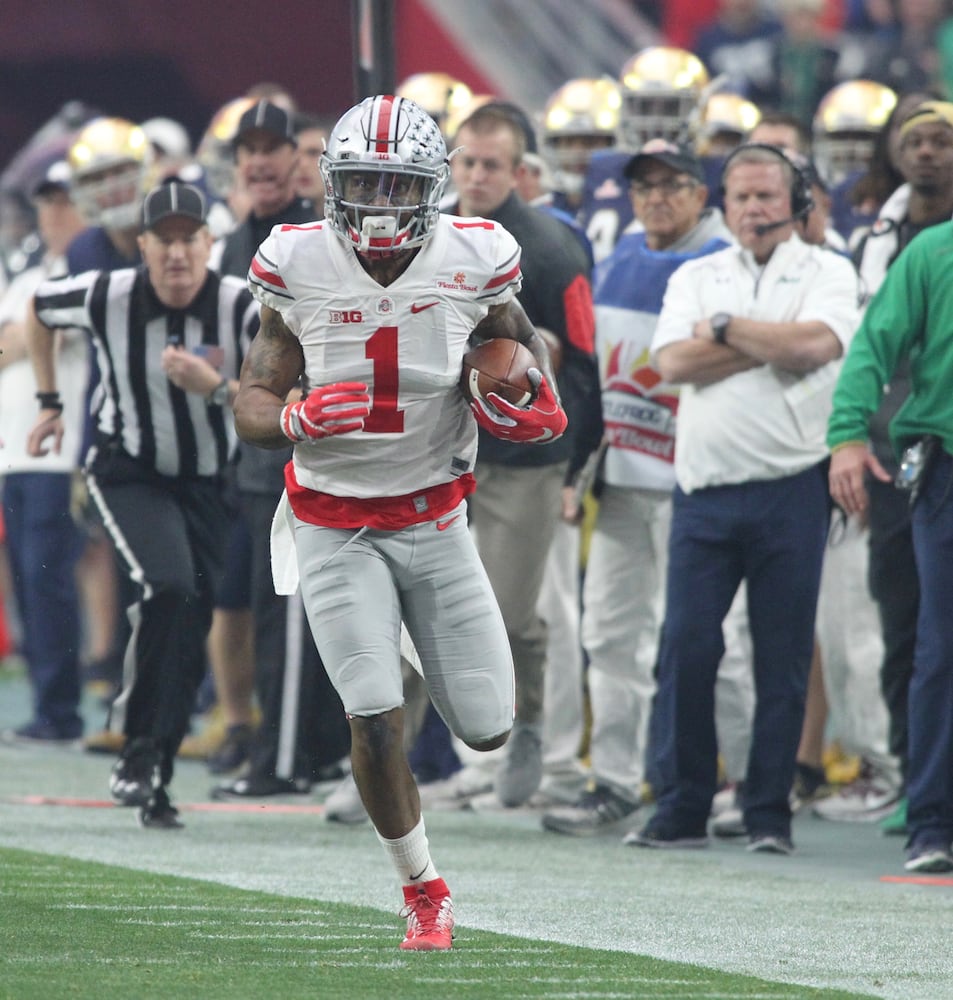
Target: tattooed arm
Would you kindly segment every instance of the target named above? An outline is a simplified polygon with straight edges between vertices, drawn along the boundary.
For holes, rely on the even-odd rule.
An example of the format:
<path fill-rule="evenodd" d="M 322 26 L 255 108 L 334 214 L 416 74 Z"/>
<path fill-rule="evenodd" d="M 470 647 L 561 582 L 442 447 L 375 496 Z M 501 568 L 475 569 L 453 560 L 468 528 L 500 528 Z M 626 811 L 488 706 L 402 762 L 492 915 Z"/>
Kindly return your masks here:
<path fill-rule="evenodd" d="M 239 390 L 234 402 L 236 428 L 242 440 L 260 447 L 277 449 L 287 447 L 290 441 L 281 429 L 280 418 L 288 394 L 296 385 L 304 370 L 304 356 L 299 341 L 289 330 L 278 312 L 262 305 L 260 330 L 254 339 L 241 371 Z"/>

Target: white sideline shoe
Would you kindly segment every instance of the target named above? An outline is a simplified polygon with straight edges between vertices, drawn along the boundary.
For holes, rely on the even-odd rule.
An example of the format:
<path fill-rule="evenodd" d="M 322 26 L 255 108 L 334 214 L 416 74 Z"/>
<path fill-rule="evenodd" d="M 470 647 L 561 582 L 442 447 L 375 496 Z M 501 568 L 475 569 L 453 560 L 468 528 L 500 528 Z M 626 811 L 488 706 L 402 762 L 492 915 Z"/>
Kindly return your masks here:
<path fill-rule="evenodd" d="M 367 820 L 368 816 L 352 774 L 348 774 L 335 787 L 324 801 L 324 816 L 327 821 L 350 825 L 360 824 Z"/>

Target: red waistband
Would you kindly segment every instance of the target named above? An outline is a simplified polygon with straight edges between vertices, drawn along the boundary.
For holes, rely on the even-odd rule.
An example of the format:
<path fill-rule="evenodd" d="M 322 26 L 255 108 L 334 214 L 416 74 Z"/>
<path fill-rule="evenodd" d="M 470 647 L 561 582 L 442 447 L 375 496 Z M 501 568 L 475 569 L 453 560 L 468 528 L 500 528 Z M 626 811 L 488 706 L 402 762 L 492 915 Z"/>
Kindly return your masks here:
<path fill-rule="evenodd" d="M 470 472 L 452 481 L 409 494 L 399 496 L 364 499 L 340 497 L 312 490 L 302 486 L 296 480 L 293 463 L 289 461 L 285 468 L 285 482 L 291 508 L 298 519 L 307 523 L 328 527 L 345 528 L 366 527 L 381 530 L 399 530 L 408 526 L 433 520 L 455 509 L 462 500 L 476 490 L 476 481 Z"/>

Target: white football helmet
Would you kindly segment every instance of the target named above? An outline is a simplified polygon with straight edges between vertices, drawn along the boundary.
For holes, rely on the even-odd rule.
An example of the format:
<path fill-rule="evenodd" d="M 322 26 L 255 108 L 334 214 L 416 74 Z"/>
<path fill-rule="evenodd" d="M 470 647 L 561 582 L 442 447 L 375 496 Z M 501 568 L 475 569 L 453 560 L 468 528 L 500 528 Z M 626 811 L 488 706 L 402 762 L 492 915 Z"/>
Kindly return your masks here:
<path fill-rule="evenodd" d="M 70 147 L 67 157 L 72 177 L 71 197 L 89 223 L 112 229 L 125 229 L 138 225 L 141 200 L 149 184 L 153 158 L 149 139 L 138 125 L 121 118 L 98 117 L 83 127 Z"/>
<path fill-rule="evenodd" d="M 334 127 L 319 165 L 326 189 L 325 216 L 333 230 L 346 243 L 364 254 L 385 254 L 422 245 L 428 239 L 439 212 L 439 200 L 450 175 L 445 141 L 434 119 L 414 101 L 390 95 L 370 96 L 344 114 Z"/>

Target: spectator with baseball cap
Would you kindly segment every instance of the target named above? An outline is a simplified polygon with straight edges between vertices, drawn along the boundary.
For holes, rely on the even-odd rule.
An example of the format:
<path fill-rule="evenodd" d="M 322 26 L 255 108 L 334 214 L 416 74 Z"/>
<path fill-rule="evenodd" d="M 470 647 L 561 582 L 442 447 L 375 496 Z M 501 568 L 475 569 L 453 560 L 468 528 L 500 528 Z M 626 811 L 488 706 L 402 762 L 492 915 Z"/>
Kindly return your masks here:
<path fill-rule="evenodd" d="M 683 174 L 700 184 L 704 184 L 706 179 L 701 162 L 688 146 L 661 138 L 649 140 L 627 163 L 624 168 L 624 176 L 634 184 L 639 184 L 640 175 L 649 167 L 656 163 L 664 164 L 677 174 Z M 666 179 L 675 182 L 677 178 Z"/>
<path fill-rule="evenodd" d="M 249 210 L 244 218 L 216 247 L 220 251 L 219 272 L 244 279 L 255 251 L 276 224 L 312 221 L 315 215 L 309 201 L 296 197 L 295 182 L 297 177 L 299 157 L 293 131 L 293 114 L 264 94 L 248 94 L 257 99 L 241 113 L 230 140 L 236 167 L 233 187 L 240 190 Z M 249 568 L 252 557 L 248 526 L 238 500 L 237 463 L 229 467 L 230 537 L 227 549 L 227 568 L 216 604 L 210 658 L 218 702 L 225 726 L 225 739 L 209 756 L 209 769 L 216 774 L 235 771 L 248 760 L 254 729 L 255 662 L 250 652 L 253 644 L 252 591 Z M 243 464 L 261 474 L 261 465 L 267 466 L 266 482 L 278 478 L 267 455 L 253 452 Z M 240 444 L 239 459 L 249 449 Z M 273 460 L 276 467 L 288 459 Z"/>
<path fill-rule="evenodd" d="M 25 446 L 33 418 L 37 386 L 28 357 L 27 318 L 30 300 L 42 281 L 66 272 L 65 250 L 87 223 L 69 196 L 69 167 L 64 160 L 47 163 L 31 191 L 43 253 L 42 261 L 16 275 L 0 302 L 0 439 L 5 443 L 0 455 L 3 509 L 15 603 L 21 624 L 20 649 L 25 659 L 33 696 L 33 719 L 3 735 L 7 742 L 47 745 L 72 744 L 82 736 L 80 662 L 81 613 L 75 573 L 85 540 L 71 513 L 72 479 L 81 459 L 82 403 L 89 374 L 88 353 L 82 330 L 62 330 L 56 348 L 56 374 L 62 395 L 71 412 L 59 453 L 34 458 Z"/>
<path fill-rule="evenodd" d="M 262 99 L 242 113 L 232 141 L 237 171 L 237 180 L 243 187 L 250 203 L 250 212 L 245 221 L 225 239 L 219 273 L 244 276 L 257 247 L 277 223 L 314 221 L 314 211 L 309 201 L 296 197 L 295 184 L 298 162 L 298 150 L 291 115 L 281 107 Z M 292 220 L 288 218 L 289 214 L 297 217 Z"/>
<path fill-rule="evenodd" d="M 242 771 L 213 788 L 215 798 L 244 799 L 281 794 L 302 794 L 350 751 L 349 731 L 339 698 L 328 680 L 306 622 L 300 596 L 276 596 L 272 580 L 269 549 L 271 522 L 284 488 L 284 468 L 291 457 L 291 447 L 268 450 L 241 441 L 234 471 L 238 509 L 233 512 L 227 568 L 215 615 L 232 620 L 222 626 L 235 637 L 250 608 L 254 635 L 254 690 L 262 716 L 257 732 L 251 733 L 253 690 L 240 657 L 213 664 L 218 694 L 228 728 L 225 743 L 209 762 L 213 774 L 234 770 L 247 760 Z M 220 272 L 245 278 L 256 250 L 275 225 L 313 223 L 318 215 L 312 202 L 296 194 L 299 155 L 292 112 L 262 99 L 242 113 L 233 139 L 238 179 L 250 199 L 251 209 L 245 221 L 224 240 Z"/>
<path fill-rule="evenodd" d="M 582 641 L 589 661 L 588 682 L 592 718 L 589 785 L 573 803 L 548 809 L 541 818 L 544 830 L 583 837 L 607 831 L 629 818 L 641 805 L 657 645 L 663 609 L 660 597 L 675 475 L 673 462 L 678 389 L 665 383 L 647 356 L 670 275 L 685 262 L 725 248 L 732 238 L 718 209 L 706 207 L 707 192 L 702 165 L 687 147 L 659 138 L 649 141 L 622 168 L 629 181 L 632 209 L 642 228 L 624 234 L 596 271 L 593 290 L 596 330 L 596 354 L 601 360 L 602 411 L 605 434 L 597 488 L 600 503 L 590 545 L 583 592 Z"/>

